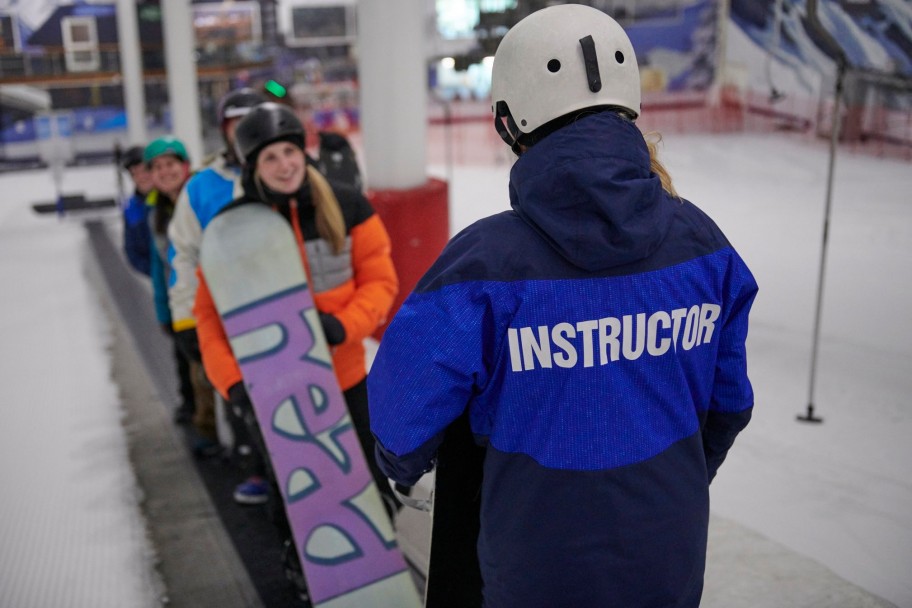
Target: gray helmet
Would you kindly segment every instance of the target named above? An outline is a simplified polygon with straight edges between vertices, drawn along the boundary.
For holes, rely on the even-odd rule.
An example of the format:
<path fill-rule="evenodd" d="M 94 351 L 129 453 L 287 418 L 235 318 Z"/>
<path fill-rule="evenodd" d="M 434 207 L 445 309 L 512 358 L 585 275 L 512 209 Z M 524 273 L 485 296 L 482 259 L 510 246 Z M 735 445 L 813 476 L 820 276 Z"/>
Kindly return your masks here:
<path fill-rule="evenodd" d="M 246 87 L 230 91 L 221 98 L 218 105 L 217 116 L 220 128 L 224 129 L 225 122 L 230 119 L 244 116 L 254 107 L 266 101 L 266 97 L 252 88 Z"/>
<path fill-rule="evenodd" d="M 292 110 L 288 106 L 271 102 L 267 102 L 257 106 L 245 115 L 238 124 L 235 131 L 235 140 L 236 154 L 248 165 L 253 165 L 260 150 L 267 145 L 279 141 L 290 141 L 303 150 L 305 146 L 305 131 L 302 124 Z"/>
<path fill-rule="evenodd" d="M 641 99 L 639 71 L 633 47 L 626 33 L 614 19 L 600 10 L 585 5 L 565 4 L 547 7 L 529 15 L 508 31 L 497 48 L 492 69 L 492 107 L 497 131 L 508 145 L 514 146 L 521 138 L 553 120 L 586 108 L 604 106 L 621 108 L 633 118 L 639 116 Z"/>

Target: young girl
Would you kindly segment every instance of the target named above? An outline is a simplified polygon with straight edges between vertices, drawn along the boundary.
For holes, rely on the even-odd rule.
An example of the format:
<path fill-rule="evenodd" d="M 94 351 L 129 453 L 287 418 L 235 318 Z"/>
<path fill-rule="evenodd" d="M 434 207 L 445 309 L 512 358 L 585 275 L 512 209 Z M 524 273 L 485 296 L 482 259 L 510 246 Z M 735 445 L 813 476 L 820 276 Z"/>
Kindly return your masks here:
<path fill-rule="evenodd" d="M 246 204 L 266 205 L 287 220 L 294 230 L 326 337 L 331 347 L 335 372 L 359 438 L 379 491 L 391 500 L 390 485 L 374 463 L 374 444 L 368 420 L 364 339 L 372 334 L 385 319 L 399 287 L 390 253 L 390 240 L 382 222 L 360 191 L 341 184 L 331 184 L 305 159 L 305 129 L 289 107 L 272 103 L 264 103 L 250 111 L 238 124 L 235 134 L 238 151 L 245 164 L 242 181 L 245 194 L 225 208 Z M 201 351 L 207 373 L 218 391 L 236 407 L 249 410 L 249 402 L 238 365 L 234 357 L 202 272 L 194 308 Z M 238 488 L 235 498 L 243 503 L 243 492 L 268 492 L 268 485 L 262 476 L 256 476 Z"/>

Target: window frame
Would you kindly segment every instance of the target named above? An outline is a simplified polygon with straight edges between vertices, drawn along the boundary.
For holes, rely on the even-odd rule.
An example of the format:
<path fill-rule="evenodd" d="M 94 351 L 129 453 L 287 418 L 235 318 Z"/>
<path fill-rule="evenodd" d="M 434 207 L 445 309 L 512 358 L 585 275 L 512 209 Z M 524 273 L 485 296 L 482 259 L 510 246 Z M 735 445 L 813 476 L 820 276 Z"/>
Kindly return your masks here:
<path fill-rule="evenodd" d="M 83 15 L 71 15 L 61 18 L 61 26 L 66 68 L 68 72 L 91 72 L 100 70 L 100 58 L 97 22 L 95 16 Z M 73 39 L 73 35 L 75 27 L 85 27 L 88 35 L 88 41 L 77 41 Z"/>

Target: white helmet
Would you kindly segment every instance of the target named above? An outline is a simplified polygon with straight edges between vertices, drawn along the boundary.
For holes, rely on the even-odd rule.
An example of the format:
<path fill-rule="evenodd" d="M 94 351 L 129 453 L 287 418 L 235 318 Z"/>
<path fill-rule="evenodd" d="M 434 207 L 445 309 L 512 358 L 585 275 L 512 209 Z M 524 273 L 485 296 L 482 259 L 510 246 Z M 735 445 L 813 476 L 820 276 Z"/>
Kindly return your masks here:
<path fill-rule="evenodd" d="M 553 120 L 581 109 L 598 106 L 611 106 L 625 109 L 634 119 L 639 115 L 641 97 L 639 72 L 633 46 L 623 29 L 614 19 L 598 9 L 582 5 L 567 4 L 547 7 L 529 15 L 508 31 L 497 48 L 492 69 L 492 107 L 497 131 L 507 143 L 516 149 L 517 140 Z"/>

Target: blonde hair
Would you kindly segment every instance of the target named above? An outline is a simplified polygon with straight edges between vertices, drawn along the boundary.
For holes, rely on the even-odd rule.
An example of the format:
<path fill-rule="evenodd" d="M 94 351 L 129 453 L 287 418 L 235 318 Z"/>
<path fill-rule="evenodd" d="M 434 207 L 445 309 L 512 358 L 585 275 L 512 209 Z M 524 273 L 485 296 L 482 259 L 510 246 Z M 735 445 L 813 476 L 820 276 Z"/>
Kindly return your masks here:
<path fill-rule="evenodd" d="M 649 132 L 644 134 L 644 138 L 648 149 L 650 160 L 650 170 L 659 177 L 663 190 L 671 196 L 675 198 L 680 198 L 673 185 L 671 175 L 658 158 L 658 145 L 662 140 L 661 134 L 657 132 Z"/>
<path fill-rule="evenodd" d="M 314 166 L 306 165 L 306 172 L 316 213 L 316 226 L 318 234 L 331 245 L 333 252 L 337 254 L 341 253 L 344 248 L 346 236 L 346 226 L 339 202 L 326 178 Z"/>

